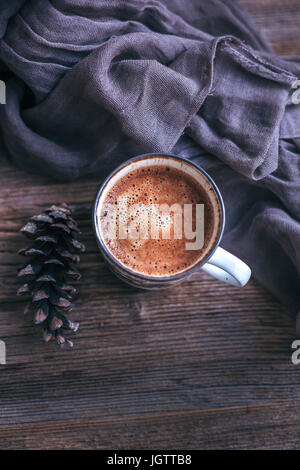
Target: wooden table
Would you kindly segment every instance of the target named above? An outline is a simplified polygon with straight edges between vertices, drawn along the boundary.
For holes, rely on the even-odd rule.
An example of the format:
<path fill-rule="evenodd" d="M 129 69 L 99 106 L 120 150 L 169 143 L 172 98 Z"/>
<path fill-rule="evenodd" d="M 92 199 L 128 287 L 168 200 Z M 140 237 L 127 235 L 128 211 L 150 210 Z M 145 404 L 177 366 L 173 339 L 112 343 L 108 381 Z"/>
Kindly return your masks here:
<path fill-rule="evenodd" d="M 15 273 L 20 260 L 15 252 L 25 244 L 17 230 L 28 217 L 55 201 L 64 200 L 71 204 L 90 204 L 101 181 L 96 178 L 63 185 L 46 178 L 29 175 L 17 170 L 1 158 L 0 169 L 0 337 L 7 344 L 7 365 L 0 368 L 0 449 L 7 449 L 209 449 L 300 448 L 299 418 L 300 367 L 291 363 L 291 343 L 294 338 L 293 321 L 273 297 L 253 280 L 242 290 L 216 282 L 201 271 L 180 287 L 159 293 L 139 291 L 120 282 L 107 269 L 97 249 L 88 213 L 79 219 L 88 252 L 82 258 L 81 268 L 84 276 L 72 318 L 82 323 L 76 337 L 74 350 L 61 351 L 55 343 L 45 345 L 41 340 L 39 328 L 33 325 L 31 319 L 23 316 L 23 299 L 14 297 L 18 284 Z M 242 0 L 243 4 L 280 54 L 300 54 L 300 0 Z"/>

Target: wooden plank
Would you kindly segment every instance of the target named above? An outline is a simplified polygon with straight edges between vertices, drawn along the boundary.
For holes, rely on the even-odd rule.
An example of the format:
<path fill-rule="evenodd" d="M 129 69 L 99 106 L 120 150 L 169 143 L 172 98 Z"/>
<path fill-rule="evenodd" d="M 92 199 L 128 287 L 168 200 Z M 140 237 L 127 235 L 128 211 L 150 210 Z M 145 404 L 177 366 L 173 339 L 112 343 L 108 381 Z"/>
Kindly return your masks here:
<path fill-rule="evenodd" d="M 300 55 L 300 13 L 299 0 L 239 0 L 239 3 L 248 11 L 258 28 L 271 44 L 275 52 L 281 55 Z"/>
<path fill-rule="evenodd" d="M 299 449 L 298 402 L 282 403 L 270 403 L 267 405 L 260 405 L 202 410 L 193 410 L 185 412 L 173 412 L 108 419 L 102 418 L 98 419 L 61 421 L 60 423 L 48 423 L 47 426 L 36 424 L 9 426 L 1 435 L 3 445 L 8 449 L 112 449 L 112 442 L 114 450 L 125 449 L 161 449 L 165 450 L 192 449 L 250 449 Z"/>

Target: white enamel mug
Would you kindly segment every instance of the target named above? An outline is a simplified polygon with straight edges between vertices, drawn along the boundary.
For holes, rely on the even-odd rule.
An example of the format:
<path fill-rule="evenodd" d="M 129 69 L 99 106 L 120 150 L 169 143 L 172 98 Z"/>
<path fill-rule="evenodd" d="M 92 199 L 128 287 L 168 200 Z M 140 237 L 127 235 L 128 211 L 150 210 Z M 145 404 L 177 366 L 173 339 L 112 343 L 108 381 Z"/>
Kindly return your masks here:
<path fill-rule="evenodd" d="M 251 270 L 242 260 L 220 247 L 225 223 L 225 213 L 224 204 L 219 190 L 212 178 L 201 168 L 193 162 L 186 160 L 179 156 L 166 154 L 145 154 L 131 159 L 125 162 L 106 178 L 97 195 L 94 210 L 94 228 L 99 248 L 114 273 L 124 281 L 134 286 L 146 289 L 157 289 L 169 287 L 182 281 L 199 269 L 203 270 L 215 278 L 238 287 L 244 286 L 248 281 L 251 275 Z M 210 198 L 214 211 L 215 220 L 214 231 L 202 259 L 178 274 L 153 277 L 136 272 L 132 270 L 118 260 L 109 249 L 101 229 L 100 219 L 106 195 L 118 180 L 134 170 L 145 167 L 149 167 L 151 165 L 166 165 L 174 168 L 190 176 L 205 189 Z"/>

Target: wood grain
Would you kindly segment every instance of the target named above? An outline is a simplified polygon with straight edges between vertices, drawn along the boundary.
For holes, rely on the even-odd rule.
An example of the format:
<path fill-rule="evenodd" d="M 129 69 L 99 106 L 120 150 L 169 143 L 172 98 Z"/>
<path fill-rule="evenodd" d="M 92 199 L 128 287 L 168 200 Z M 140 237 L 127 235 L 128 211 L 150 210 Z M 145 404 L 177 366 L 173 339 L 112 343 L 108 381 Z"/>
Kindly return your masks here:
<path fill-rule="evenodd" d="M 300 11 L 299 0 L 239 0 L 239 3 L 249 12 L 258 28 L 271 44 L 274 50 L 280 55 L 299 55 L 300 33 Z"/>
<path fill-rule="evenodd" d="M 299 417 L 300 376 L 298 368 L 291 363 L 291 343 L 294 338 L 293 321 L 272 296 L 253 280 L 242 290 L 225 285 L 200 272 L 179 287 L 161 292 L 143 292 L 125 285 L 109 272 L 98 251 L 92 231 L 89 210 L 101 180 L 96 178 L 63 185 L 46 178 L 30 175 L 14 168 L 1 156 L 0 165 L 0 337 L 7 344 L 7 366 L 0 366 L 0 449 L 241 449 L 298 449 L 300 444 Z M 84 276 L 72 318 L 81 322 L 81 328 L 74 338 L 75 349 L 62 351 L 54 344 L 43 345 L 39 328 L 33 325 L 31 319 L 23 316 L 23 300 L 15 297 L 17 283 L 15 273 L 20 260 L 16 253 L 25 243 L 18 230 L 28 217 L 54 202 L 63 200 L 77 208 L 83 239 L 87 246 L 87 252 L 82 258 L 81 269 Z M 242 0 L 277 52 L 300 54 L 300 5 L 298 0 Z"/>

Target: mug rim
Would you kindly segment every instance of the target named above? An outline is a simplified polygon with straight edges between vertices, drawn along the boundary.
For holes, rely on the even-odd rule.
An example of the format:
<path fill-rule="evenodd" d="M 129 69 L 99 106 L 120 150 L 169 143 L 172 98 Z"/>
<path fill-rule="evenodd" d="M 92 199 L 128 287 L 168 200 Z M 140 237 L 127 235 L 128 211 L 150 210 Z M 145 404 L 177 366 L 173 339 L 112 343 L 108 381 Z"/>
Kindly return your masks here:
<path fill-rule="evenodd" d="M 93 216 L 93 227 L 97 242 L 99 248 L 103 250 L 106 256 L 121 269 L 130 275 L 142 280 L 157 281 L 162 283 L 175 280 L 179 280 L 192 274 L 201 268 L 212 257 L 219 245 L 223 235 L 225 223 L 225 209 L 222 196 L 218 187 L 212 178 L 204 169 L 194 162 L 186 159 L 178 155 L 161 153 L 146 153 L 131 158 L 122 163 L 107 176 L 101 185 L 97 193 L 94 205 Z M 151 158 L 156 158 L 159 157 L 173 159 L 181 161 L 191 166 L 200 172 L 209 182 L 213 188 L 218 200 L 220 208 L 220 226 L 218 235 L 212 248 L 207 255 L 193 266 L 178 274 L 169 276 L 159 277 L 150 276 L 136 272 L 122 264 L 118 259 L 111 254 L 102 238 L 97 220 L 97 211 L 100 199 L 104 189 L 111 178 L 117 174 L 122 169 L 134 162 Z"/>

